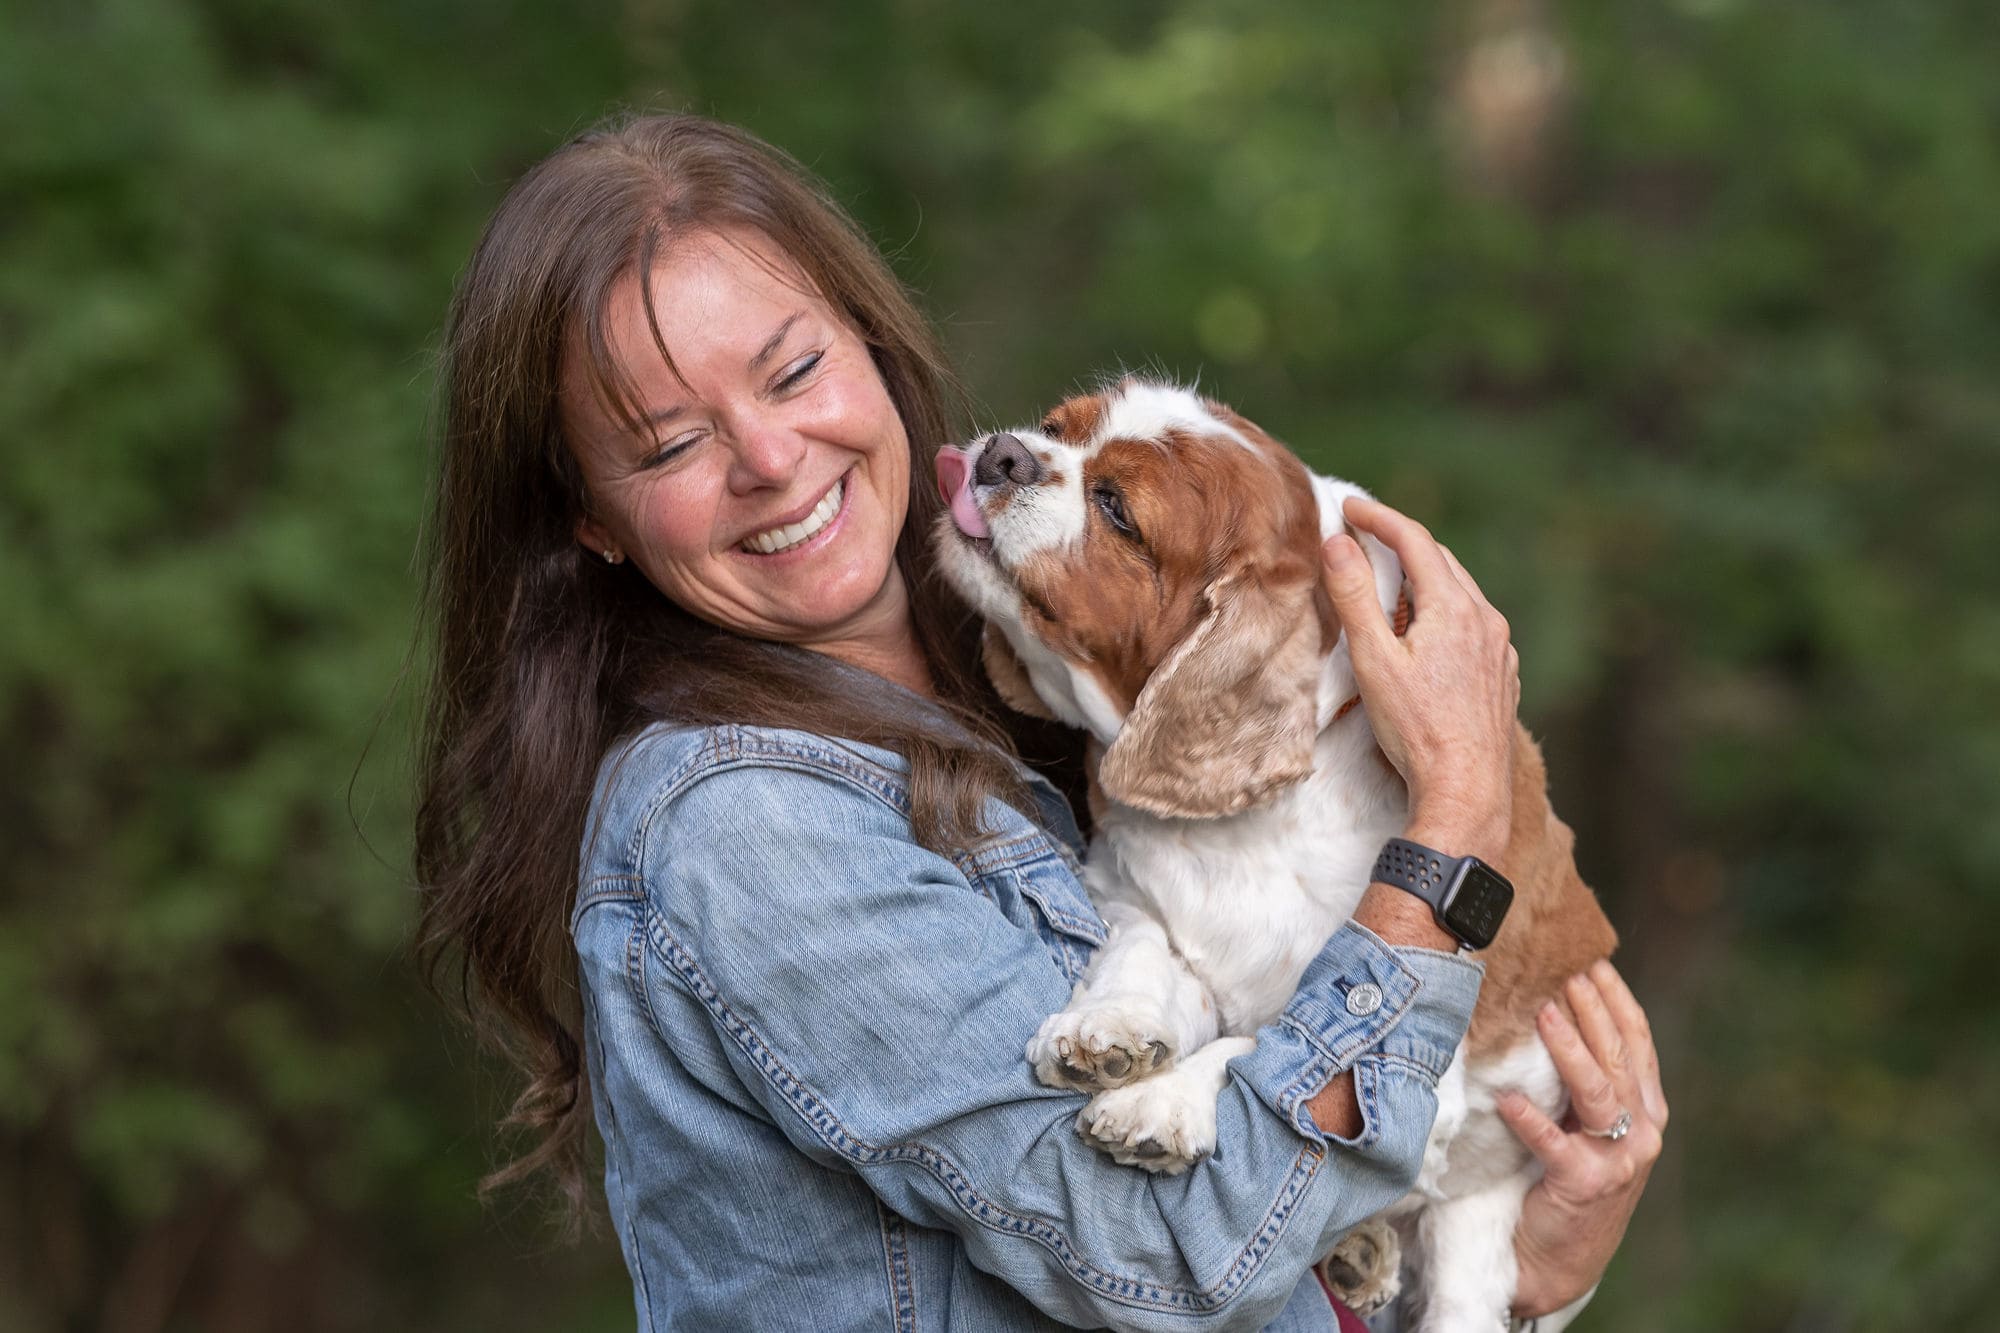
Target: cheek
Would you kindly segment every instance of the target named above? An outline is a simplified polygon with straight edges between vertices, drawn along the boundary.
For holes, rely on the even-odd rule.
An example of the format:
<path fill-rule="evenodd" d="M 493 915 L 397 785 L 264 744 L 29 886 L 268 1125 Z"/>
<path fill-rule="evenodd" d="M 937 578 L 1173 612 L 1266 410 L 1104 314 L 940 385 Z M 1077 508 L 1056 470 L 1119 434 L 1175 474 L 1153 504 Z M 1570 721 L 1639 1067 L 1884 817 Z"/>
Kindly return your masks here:
<path fill-rule="evenodd" d="M 884 386 L 871 367 L 844 373 L 826 384 L 814 407 L 814 421 L 808 428 L 821 437 L 868 456 L 871 488 L 881 497 L 891 516 L 899 525 L 907 511 L 911 469 L 906 431 Z"/>
<path fill-rule="evenodd" d="M 877 486 L 894 526 L 899 530 L 907 516 L 910 501 L 911 465 L 908 446 L 898 424 L 891 438 L 876 451 L 876 463 L 873 469 L 880 479 Z"/>
<path fill-rule="evenodd" d="M 1081 551 L 1039 553 L 1025 560 L 1016 571 L 1016 584 L 1021 598 L 1024 624 L 1043 642 L 1072 661 L 1093 661 L 1116 627 L 1105 620 L 1101 604 L 1106 571 L 1096 567 L 1087 548 Z"/>
<path fill-rule="evenodd" d="M 869 431 L 868 465 L 873 487 L 880 499 L 892 533 L 899 533 L 909 514 L 913 465 L 906 433 L 899 417 L 884 395 L 881 412 Z"/>
<path fill-rule="evenodd" d="M 1162 589 L 1143 560 L 1094 536 L 1074 555 L 1042 554 L 1023 564 L 1018 580 L 1024 606 L 1023 622 L 1045 643 L 1073 663 L 1086 663 L 1108 699 L 1129 709 L 1161 655 L 1160 635 L 1172 613 L 1162 601 Z"/>
<path fill-rule="evenodd" d="M 1079 552 L 1089 555 L 1088 524 L 1080 482 L 1073 468 L 1027 490 L 1004 493 L 996 498 L 986 513 L 996 556 L 1006 565 L 1025 571 L 1039 560 L 1060 559 L 1068 562 Z M 1088 578 L 1092 572 L 1085 561 L 1077 563 L 1076 577 Z"/>
<path fill-rule="evenodd" d="M 639 486 L 630 493 L 631 502 L 622 515 L 630 527 L 640 549 L 655 563 L 686 562 L 708 555 L 712 546 L 718 481 L 696 471 L 688 471 Z"/>

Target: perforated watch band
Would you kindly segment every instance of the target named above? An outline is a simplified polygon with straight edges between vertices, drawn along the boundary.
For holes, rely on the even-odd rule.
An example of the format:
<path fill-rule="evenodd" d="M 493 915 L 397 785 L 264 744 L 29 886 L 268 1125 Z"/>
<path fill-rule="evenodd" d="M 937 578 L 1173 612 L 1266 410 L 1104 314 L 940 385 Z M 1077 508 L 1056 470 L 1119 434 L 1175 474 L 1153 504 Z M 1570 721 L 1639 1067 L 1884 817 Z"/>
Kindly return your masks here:
<path fill-rule="evenodd" d="M 1514 891 L 1504 876 L 1474 856 L 1454 857 L 1405 839 L 1393 838 L 1386 843 L 1373 868 L 1372 879 L 1406 890 L 1431 905 L 1434 918 L 1466 947 L 1481 950 L 1492 943 L 1510 907 Z"/>
<path fill-rule="evenodd" d="M 1449 856 L 1403 838 L 1392 838 L 1384 846 L 1372 870 L 1372 879 L 1402 888 L 1427 901 L 1436 912 L 1442 908 L 1444 891 L 1461 858 Z"/>

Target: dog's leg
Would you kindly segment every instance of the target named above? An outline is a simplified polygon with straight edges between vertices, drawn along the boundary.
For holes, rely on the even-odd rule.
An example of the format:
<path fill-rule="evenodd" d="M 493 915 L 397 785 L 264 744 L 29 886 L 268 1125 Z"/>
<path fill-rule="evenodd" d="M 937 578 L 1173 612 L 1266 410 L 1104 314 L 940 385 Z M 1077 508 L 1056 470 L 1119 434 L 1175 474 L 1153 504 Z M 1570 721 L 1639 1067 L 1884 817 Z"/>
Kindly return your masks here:
<path fill-rule="evenodd" d="M 1078 1118 L 1078 1131 L 1086 1140 L 1124 1165 L 1135 1165 L 1156 1173 L 1177 1174 L 1209 1156 L 1215 1150 L 1217 1097 L 1227 1080 L 1227 1061 L 1256 1049 L 1255 1037 L 1226 1037 L 1211 1041 L 1167 1070 L 1140 1082 L 1095 1095 Z"/>
<path fill-rule="evenodd" d="M 1366 1319 L 1390 1305 L 1400 1293 L 1401 1240 L 1396 1227 L 1379 1215 L 1347 1231 L 1319 1266 L 1328 1286 L 1348 1309 Z"/>
<path fill-rule="evenodd" d="M 1513 1237 L 1524 1197 L 1535 1175 L 1518 1171 L 1483 1190 L 1457 1198 L 1431 1202 L 1424 1206 L 1418 1221 L 1422 1295 L 1416 1333 L 1486 1333 L 1505 1327 L 1518 1276 Z"/>
<path fill-rule="evenodd" d="M 1165 1069 L 1183 1052 L 1194 1050 L 1215 1038 L 1218 1020 L 1205 988 L 1172 951 L 1165 932 L 1156 921 L 1132 907 L 1114 903 L 1103 909 L 1109 936 L 1075 990 L 1068 1007 L 1046 1021 L 1027 1047 L 1027 1056 L 1043 1084 L 1091 1092 L 1120 1087 Z"/>

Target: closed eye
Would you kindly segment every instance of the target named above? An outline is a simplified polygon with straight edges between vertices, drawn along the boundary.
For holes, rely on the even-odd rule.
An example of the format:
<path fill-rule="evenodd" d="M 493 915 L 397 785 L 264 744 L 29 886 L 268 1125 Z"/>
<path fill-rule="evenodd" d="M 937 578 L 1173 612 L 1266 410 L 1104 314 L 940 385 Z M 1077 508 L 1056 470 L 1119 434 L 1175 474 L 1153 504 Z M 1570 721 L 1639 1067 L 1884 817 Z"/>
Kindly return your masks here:
<path fill-rule="evenodd" d="M 1132 519 L 1125 504 L 1124 498 L 1117 488 L 1109 482 L 1099 482 L 1093 487 L 1092 496 L 1093 502 L 1109 524 L 1123 536 L 1143 546 L 1143 538 L 1136 524 Z"/>
<path fill-rule="evenodd" d="M 639 466 L 642 471 L 654 469 L 668 464 L 686 453 L 705 436 L 705 431 L 686 432 L 663 444 L 646 458 Z"/>
<path fill-rule="evenodd" d="M 795 387 L 801 383 L 820 365 L 824 354 L 820 352 L 813 352 L 792 365 L 774 385 L 774 389 L 781 392 Z"/>

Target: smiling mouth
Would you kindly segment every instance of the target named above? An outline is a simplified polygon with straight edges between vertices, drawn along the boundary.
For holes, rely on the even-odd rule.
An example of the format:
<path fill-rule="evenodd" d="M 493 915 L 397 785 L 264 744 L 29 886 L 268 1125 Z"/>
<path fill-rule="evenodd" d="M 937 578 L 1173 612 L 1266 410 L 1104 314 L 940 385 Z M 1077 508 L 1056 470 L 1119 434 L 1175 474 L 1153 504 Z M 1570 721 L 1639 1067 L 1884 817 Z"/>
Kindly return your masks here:
<path fill-rule="evenodd" d="M 806 542 L 823 530 L 839 512 L 843 501 L 847 477 L 837 480 L 808 515 L 796 523 L 784 525 L 756 534 L 738 545 L 747 553 L 769 555 L 779 553 Z"/>

